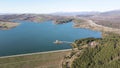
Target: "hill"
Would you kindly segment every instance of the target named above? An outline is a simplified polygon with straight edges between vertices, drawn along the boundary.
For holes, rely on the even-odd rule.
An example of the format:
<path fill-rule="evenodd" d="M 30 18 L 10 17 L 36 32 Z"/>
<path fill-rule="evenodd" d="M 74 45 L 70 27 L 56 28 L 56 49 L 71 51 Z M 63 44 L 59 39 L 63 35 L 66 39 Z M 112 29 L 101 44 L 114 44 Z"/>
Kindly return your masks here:
<path fill-rule="evenodd" d="M 103 38 L 89 38 L 77 40 L 72 44 L 74 45 L 72 45 L 74 49 L 73 50 L 70 55 L 65 57 L 65 62 L 63 64 L 63 68 L 70 68 L 68 67 L 73 68 L 120 68 L 120 35 L 111 33 L 104 33 L 103 36 Z"/>
<path fill-rule="evenodd" d="M 97 24 L 109 27 L 116 28 L 120 29 L 120 10 L 114 10 L 112 11 L 102 12 L 98 14 L 95 14 L 91 16 L 87 15 L 86 16 L 78 15 L 76 16 L 78 17 L 92 20 Z"/>

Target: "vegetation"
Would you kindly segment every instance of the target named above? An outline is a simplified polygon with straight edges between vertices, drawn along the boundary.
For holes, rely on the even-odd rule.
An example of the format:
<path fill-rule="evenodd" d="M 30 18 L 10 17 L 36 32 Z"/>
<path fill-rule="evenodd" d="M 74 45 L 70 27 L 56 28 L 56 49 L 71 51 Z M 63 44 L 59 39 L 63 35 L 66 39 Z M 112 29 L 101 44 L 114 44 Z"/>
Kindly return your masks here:
<path fill-rule="evenodd" d="M 75 58 L 74 59 L 70 67 L 72 68 L 120 68 L 120 35 L 111 33 L 105 33 L 101 39 L 99 38 L 95 39 L 97 38 L 91 38 L 76 40 L 75 41 L 73 45 L 76 48 L 78 48 L 78 52 L 77 51 L 75 55 L 75 52 L 74 55 L 71 55 L 75 57 L 76 54 L 77 58 Z M 67 66 L 64 65 L 64 68 L 66 68 L 70 66 L 65 65 Z M 81 52 L 78 56 L 77 53 L 79 52 Z M 94 44 L 90 44 L 93 42 L 94 42 Z M 70 58 L 68 58 L 71 59 L 72 61 L 73 57 L 72 59 Z M 83 47 L 86 46 L 88 47 Z M 69 63 L 71 62 L 66 62 Z"/>
<path fill-rule="evenodd" d="M 54 23 L 57 24 L 61 24 L 70 22 L 74 19 L 68 18 L 64 18 L 62 19 L 58 19 L 54 20 Z"/>
<path fill-rule="evenodd" d="M 78 57 L 80 58 L 75 59 L 75 60 L 72 65 L 72 68 L 120 68 L 120 36 L 116 34 L 113 34 L 109 35 L 108 37 L 108 35 L 105 37 L 101 39 L 94 39 L 95 40 L 94 41 L 98 40 L 96 41 L 100 43 L 94 48 L 88 47 L 83 49 L 84 51 L 84 53 L 83 54 Z M 83 45 L 85 44 L 89 44 L 86 42 L 85 41 Z M 77 41 L 77 44 L 79 44 L 79 41 Z M 86 40 L 89 41 L 90 39 Z M 92 38 L 91 40 L 93 41 L 93 40 Z M 82 46 L 77 46 L 80 47 Z"/>

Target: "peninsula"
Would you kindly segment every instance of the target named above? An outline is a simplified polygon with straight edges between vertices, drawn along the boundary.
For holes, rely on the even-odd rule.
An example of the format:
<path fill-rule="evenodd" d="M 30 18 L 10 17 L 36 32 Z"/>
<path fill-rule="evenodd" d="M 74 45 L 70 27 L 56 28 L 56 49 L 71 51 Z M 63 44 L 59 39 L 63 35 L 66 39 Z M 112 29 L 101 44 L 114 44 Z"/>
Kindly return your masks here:
<path fill-rule="evenodd" d="M 20 23 L 10 22 L 8 22 L 0 21 L 0 30 L 6 30 L 17 27 L 19 24 L 20 26 Z"/>

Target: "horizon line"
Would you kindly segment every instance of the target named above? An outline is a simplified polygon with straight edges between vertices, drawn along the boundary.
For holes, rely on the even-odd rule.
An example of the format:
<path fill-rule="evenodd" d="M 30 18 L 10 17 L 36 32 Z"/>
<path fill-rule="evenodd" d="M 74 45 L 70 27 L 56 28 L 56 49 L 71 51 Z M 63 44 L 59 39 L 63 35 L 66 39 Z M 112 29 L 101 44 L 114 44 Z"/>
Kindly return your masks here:
<path fill-rule="evenodd" d="M 75 13 L 79 12 L 77 13 L 84 12 L 99 12 L 100 13 L 112 11 L 120 11 L 120 9 L 113 9 L 115 10 L 111 10 L 101 11 L 60 11 L 54 12 L 42 13 L 44 12 L 40 13 L 38 13 L 32 12 L 34 13 L 30 12 L 22 12 L 24 13 L 20 12 L 0 12 L 0 16 L 2 14 L 48 14 L 61 13 Z"/>

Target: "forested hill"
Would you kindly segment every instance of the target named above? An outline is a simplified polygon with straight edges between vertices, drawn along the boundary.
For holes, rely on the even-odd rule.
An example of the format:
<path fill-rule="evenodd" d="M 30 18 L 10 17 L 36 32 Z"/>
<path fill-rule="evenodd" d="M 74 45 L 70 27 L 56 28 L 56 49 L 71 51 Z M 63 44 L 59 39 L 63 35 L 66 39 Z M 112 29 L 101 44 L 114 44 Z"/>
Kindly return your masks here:
<path fill-rule="evenodd" d="M 99 39 L 101 38 L 95 39 L 97 38 L 90 38 L 77 40 L 73 43 L 72 47 L 73 45 L 74 48 L 70 55 L 65 57 L 65 61 L 63 63 L 63 68 L 69 68 L 67 67 L 74 68 L 120 68 L 120 35 L 111 33 L 108 33 L 104 34 L 103 38 Z"/>

